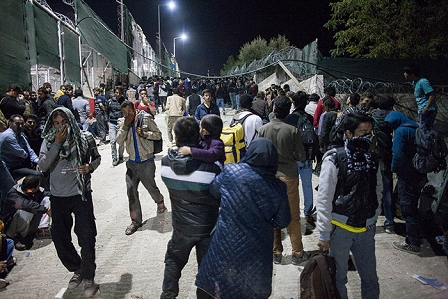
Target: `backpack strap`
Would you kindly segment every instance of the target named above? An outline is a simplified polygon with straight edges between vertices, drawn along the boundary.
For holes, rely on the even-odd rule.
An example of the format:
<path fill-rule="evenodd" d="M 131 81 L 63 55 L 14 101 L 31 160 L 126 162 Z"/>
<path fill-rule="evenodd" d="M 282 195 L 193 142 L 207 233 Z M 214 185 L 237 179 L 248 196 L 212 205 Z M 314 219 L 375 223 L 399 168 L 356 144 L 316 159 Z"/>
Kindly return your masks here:
<path fill-rule="evenodd" d="M 239 123 L 240 123 L 242 126 L 244 122 L 249 116 L 254 115 L 254 114 L 250 112 L 242 118 L 238 119 L 233 118 L 231 126 L 233 126 Z"/>
<path fill-rule="evenodd" d="M 339 197 L 340 196 L 344 194 L 344 188 L 345 178 L 347 171 L 347 156 L 344 147 L 338 147 L 337 149 L 336 147 L 337 153 L 336 165 L 339 167 L 338 176 L 337 190 L 336 191 Z"/>

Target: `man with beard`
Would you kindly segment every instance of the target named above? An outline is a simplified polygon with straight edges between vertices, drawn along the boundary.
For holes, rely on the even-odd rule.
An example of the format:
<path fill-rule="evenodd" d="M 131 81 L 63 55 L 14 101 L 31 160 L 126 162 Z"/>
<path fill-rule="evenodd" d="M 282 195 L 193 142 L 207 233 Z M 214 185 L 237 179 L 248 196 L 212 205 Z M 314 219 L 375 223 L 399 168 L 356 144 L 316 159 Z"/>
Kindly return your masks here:
<path fill-rule="evenodd" d="M 376 268 L 375 245 L 375 226 L 381 207 L 380 201 L 382 188 L 381 174 L 378 170 L 378 161 L 370 149 L 373 125 L 372 118 L 362 113 L 348 114 L 343 125 L 346 138 L 344 147 L 329 150 L 324 156 L 319 181 L 319 190 L 316 207 L 317 211 L 317 227 L 320 233 L 318 245 L 324 251 L 330 249 L 330 255 L 334 258 L 336 265 L 336 285 L 342 299 L 347 298 L 347 291 L 346 287 L 349 255 L 351 251 L 354 256 L 361 282 L 361 294 L 363 299 L 379 299 L 379 286 Z"/>

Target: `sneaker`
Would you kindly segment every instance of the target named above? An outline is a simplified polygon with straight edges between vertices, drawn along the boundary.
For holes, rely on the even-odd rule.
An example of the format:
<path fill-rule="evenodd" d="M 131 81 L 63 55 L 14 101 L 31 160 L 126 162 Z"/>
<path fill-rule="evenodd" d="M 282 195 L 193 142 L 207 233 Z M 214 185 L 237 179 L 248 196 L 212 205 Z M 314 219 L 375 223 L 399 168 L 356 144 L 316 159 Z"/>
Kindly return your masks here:
<path fill-rule="evenodd" d="M 281 264 L 282 256 L 282 254 L 274 254 L 273 256 L 273 260 L 274 264 Z"/>
<path fill-rule="evenodd" d="M 384 226 L 384 231 L 388 234 L 394 234 L 394 227 L 386 226 L 385 228 Z"/>
<path fill-rule="evenodd" d="M 310 215 L 305 217 L 306 223 L 310 225 L 313 228 L 317 227 L 316 226 L 315 220 L 313 216 Z"/>
<path fill-rule="evenodd" d="M 406 252 L 418 255 L 420 251 L 420 249 L 419 247 L 415 245 L 409 244 L 405 242 L 399 243 L 401 242 L 393 242 L 392 244 L 396 250 L 397 249 Z"/>
<path fill-rule="evenodd" d="M 443 235 L 441 236 L 437 236 L 436 235 L 435 240 L 439 245 L 443 245 L 444 243 L 444 237 Z"/>
<path fill-rule="evenodd" d="M 122 157 L 120 157 L 118 161 L 118 164 L 120 164 L 124 162 L 124 158 Z"/>
<path fill-rule="evenodd" d="M 21 243 L 22 242 L 17 242 L 15 245 L 15 249 L 19 251 L 23 251 L 27 249 L 27 246 L 26 245 Z"/>
<path fill-rule="evenodd" d="M 117 166 L 118 164 L 118 160 L 114 159 L 112 164 L 114 165 L 112 166 Z"/>
<path fill-rule="evenodd" d="M 308 252 L 304 251 L 302 256 L 298 257 L 300 256 L 293 254 L 292 257 L 292 264 L 294 265 L 298 265 L 306 261 L 310 258 L 310 254 Z"/>
<path fill-rule="evenodd" d="M 77 288 L 82 281 L 83 279 L 80 273 L 76 271 L 72 277 L 69 282 L 68 289 L 72 289 Z"/>
<path fill-rule="evenodd" d="M 85 297 L 89 298 L 94 296 L 95 294 L 99 289 L 99 285 L 94 282 L 94 280 L 85 280 L 84 285 L 84 293 Z"/>
<path fill-rule="evenodd" d="M 0 289 L 2 289 L 9 285 L 9 281 L 8 283 L 5 279 L 0 279 Z"/>

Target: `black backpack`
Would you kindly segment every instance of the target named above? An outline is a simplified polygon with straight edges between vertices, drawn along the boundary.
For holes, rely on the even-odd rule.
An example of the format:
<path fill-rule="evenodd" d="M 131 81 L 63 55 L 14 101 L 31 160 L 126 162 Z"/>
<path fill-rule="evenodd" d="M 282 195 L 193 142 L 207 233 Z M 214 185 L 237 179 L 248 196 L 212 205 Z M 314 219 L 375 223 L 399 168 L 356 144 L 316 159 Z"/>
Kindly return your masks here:
<path fill-rule="evenodd" d="M 448 149 L 442 137 L 433 129 L 429 130 L 421 126 L 416 129 L 415 138 L 416 153 L 413 158 L 413 165 L 416 170 L 421 173 L 438 172 L 441 170 L 445 169 L 447 165 L 445 159 L 448 153 Z"/>
<path fill-rule="evenodd" d="M 305 146 L 316 146 L 318 142 L 318 140 L 314 127 L 307 114 L 305 113 L 298 113 L 298 119 L 296 127 L 297 127 L 301 135 L 303 144 Z"/>
<path fill-rule="evenodd" d="M 341 299 L 337 289 L 335 280 L 336 268 L 335 262 L 333 258 L 325 254 L 315 254 L 309 259 L 300 275 L 300 299 Z"/>

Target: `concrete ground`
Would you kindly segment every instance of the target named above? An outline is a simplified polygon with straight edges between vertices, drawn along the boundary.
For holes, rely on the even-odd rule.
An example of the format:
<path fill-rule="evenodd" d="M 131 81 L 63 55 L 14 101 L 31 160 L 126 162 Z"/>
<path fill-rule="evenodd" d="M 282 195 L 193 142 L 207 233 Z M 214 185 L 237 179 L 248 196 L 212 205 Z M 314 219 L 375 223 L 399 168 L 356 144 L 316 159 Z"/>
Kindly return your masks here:
<path fill-rule="evenodd" d="M 115 299 L 154 299 L 160 297 L 164 266 L 164 257 L 167 243 L 171 236 L 171 209 L 167 190 L 160 177 L 160 160 L 163 153 L 157 155 L 157 171 L 156 179 L 161 192 L 165 195 L 168 212 L 157 216 L 156 205 L 144 188 L 140 185 L 140 193 L 145 224 L 134 235 L 126 236 L 123 232 L 130 222 L 125 184 L 125 163 L 113 168 L 109 144 L 98 147 L 102 156 L 102 164 L 93 175 L 93 195 L 98 233 L 97 239 L 96 282 L 100 284 L 100 291 L 94 298 Z M 381 289 L 381 298 L 414 298 L 437 299 L 448 298 L 448 290 L 442 291 L 420 283 L 411 276 L 415 274 L 438 279 L 448 286 L 448 264 L 446 256 L 436 255 L 427 242 L 423 244 L 420 256 L 404 253 L 393 249 L 391 242 L 404 240 L 402 236 L 395 234 L 386 234 L 381 226 L 385 217 L 381 217 L 378 223 L 376 241 L 377 270 Z M 0 291 L 0 298 L 36 299 L 59 298 L 83 298 L 82 286 L 75 290 L 65 291 L 71 275 L 63 266 L 59 260 L 51 240 L 35 240 L 35 246 L 27 252 L 13 252 L 17 260 L 17 265 L 6 279 L 11 283 L 7 288 Z M 274 265 L 272 292 L 271 299 L 299 299 L 299 276 L 303 266 L 295 266 L 291 264 L 291 248 L 289 239 L 287 236 L 284 240 L 284 257 L 281 265 Z M 194 250 L 189 261 L 182 273 L 179 298 L 195 298 L 195 288 L 194 283 L 197 267 Z M 349 298 L 360 298 L 360 278 L 354 270 L 348 273 L 348 284 Z M 308 251 L 317 250 L 317 231 L 303 237 L 304 248 Z M 164 146 L 168 144 L 164 114 L 158 114 L 156 120 L 164 136 Z M 223 118 L 225 125 L 229 123 L 233 112 L 229 109 Z M 318 178 L 313 175 L 313 185 L 318 186 Z M 302 230 L 305 235 L 305 225 L 302 221 Z M 440 255 L 440 248 L 436 248 L 436 252 Z M 73 234 L 75 244 L 77 235 Z"/>

